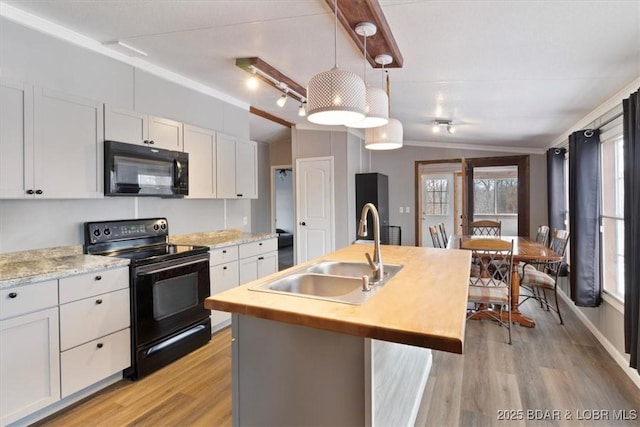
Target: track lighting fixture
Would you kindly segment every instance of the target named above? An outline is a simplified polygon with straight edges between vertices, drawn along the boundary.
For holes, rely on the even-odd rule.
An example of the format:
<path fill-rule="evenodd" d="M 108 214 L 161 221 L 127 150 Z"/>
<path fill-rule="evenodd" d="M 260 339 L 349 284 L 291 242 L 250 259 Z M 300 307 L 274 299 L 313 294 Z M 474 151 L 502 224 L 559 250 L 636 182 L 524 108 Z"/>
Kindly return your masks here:
<path fill-rule="evenodd" d="M 304 102 L 300 104 L 298 111 L 298 115 L 301 117 L 307 116 L 306 115 L 306 102 L 305 104 Z"/>
<path fill-rule="evenodd" d="M 285 92 L 280 96 L 276 102 L 278 106 L 282 108 L 286 104 L 287 98 L 287 92 L 285 89 Z"/>
<path fill-rule="evenodd" d="M 450 134 L 454 134 L 456 129 L 450 120 L 436 120 L 432 128 L 433 133 L 439 133 L 443 127 Z"/>
<path fill-rule="evenodd" d="M 303 87 L 273 67 L 257 57 L 249 58 L 236 58 L 236 65 L 251 74 L 247 84 L 250 89 L 255 89 L 259 80 L 263 81 L 283 93 L 276 102 L 278 106 L 283 107 L 286 103 L 287 97 L 293 97 L 297 102 L 306 103 L 306 98 L 302 93 L 306 92 Z"/>

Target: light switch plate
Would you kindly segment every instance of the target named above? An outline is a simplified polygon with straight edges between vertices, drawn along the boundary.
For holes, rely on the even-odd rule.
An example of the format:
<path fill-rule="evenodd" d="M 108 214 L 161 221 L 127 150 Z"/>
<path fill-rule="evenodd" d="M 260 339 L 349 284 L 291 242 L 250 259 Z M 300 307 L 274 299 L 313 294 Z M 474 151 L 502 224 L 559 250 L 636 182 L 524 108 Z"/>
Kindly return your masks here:
<path fill-rule="evenodd" d="M 408 206 L 406 206 L 405 211 L 405 213 L 409 214 L 410 212 L 410 207 Z"/>
<path fill-rule="evenodd" d="M 404 213 L 404 209 L 401 205 L 399 208 L 399 213 Z"/>

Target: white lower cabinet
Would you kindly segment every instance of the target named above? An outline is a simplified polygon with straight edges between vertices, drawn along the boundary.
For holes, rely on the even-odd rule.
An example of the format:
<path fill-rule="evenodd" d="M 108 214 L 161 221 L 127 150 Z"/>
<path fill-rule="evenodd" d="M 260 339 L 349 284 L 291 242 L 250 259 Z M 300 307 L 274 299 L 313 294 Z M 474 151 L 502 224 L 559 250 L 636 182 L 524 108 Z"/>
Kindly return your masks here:
<path fill-rule="evenodd" d="M 239 246 L 239 267 L 240 283 L 243 284 L 260 278 L 278 271 L 277 239 L 273 238 L 260 241 L 243 244 Z"/>
<path fill-rule="evenodd" d="M 122 370 L 130 366 L 130 328 L 126 329 L 101 337 L 69 350 L 62 352 L 60 360 L 62 377 L 61 386 L 61 398 L 66 397 Z"/>
<path fill-rule="evenodd" d="M 60 400 L 60 364 L 58 321 L 58 305 L 51 308 L 0 321 L 0 425 L 6 425 Z"/>
<path fill-rule="evenodd" d="M 60 310 L 61 385 L 63 398 L 116 373 L 130 366 L 130 303 L 128 275 L 128 268 L 119 268 L 100 272 L 59 279 L 61 305 Z"/>
<path fill-rule="evenodd" d="M 226 263 L 212 266 L 210 269 L 211 295 L 213 295 L 238 286 L 239 284 L 238 260 Z M 212 330 L 217 330 L 221 324 L 227 325 L 231 318 L 231 313 L 215 310 L 214 310 L 211 313 L 211 318 Z"/>

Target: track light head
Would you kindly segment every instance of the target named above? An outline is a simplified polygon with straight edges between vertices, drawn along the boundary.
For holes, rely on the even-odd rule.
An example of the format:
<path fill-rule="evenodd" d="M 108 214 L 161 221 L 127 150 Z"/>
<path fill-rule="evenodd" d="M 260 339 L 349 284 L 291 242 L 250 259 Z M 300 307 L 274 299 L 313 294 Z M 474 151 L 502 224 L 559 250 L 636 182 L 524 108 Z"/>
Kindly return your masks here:
<path fill-rule="evenodd" d="M 277 105 L 282 108 L 286 104 L 287 98 L 287 97 L 286 93 L 283 93 L 278 99 L 276 102 Z"/>
<path fill-rule="evenodd" d="M 298 110 L 298 114 L 301 118 L 302 117 L 306 116 L 306 102 L 302 103 L 301 103 Z"/>

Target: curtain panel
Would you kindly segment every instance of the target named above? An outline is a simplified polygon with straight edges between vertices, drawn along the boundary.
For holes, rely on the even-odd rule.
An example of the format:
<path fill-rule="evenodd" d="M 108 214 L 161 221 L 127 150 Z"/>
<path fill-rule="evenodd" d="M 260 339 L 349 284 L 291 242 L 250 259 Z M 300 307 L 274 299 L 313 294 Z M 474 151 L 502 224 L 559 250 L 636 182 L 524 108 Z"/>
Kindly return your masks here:
<path fill-rule="evenodd" d="M 625 309 L 624 315 L 625 331 L 625 350 L 630 356 L 630 366 L 640 371 L 640 365 L 638 361 L 640 354 L 640 262 L 640 208 L 640 89 L 623 101 L 623 136 L 624 180 L 624 243 Z"/>
<path fill-rule="evenodd" d="M 564 221 L 565 213 L 565 186 L 564 182 L 565 164 L 564 158 L 565 158 L 566 149 L 562 148 L 554 148 L 547 151 L 547 184 L 548 206 L 548 217 L 550 232 L 554 230 L 562 230 L 566 229 Z"/>
<path fill-rule="evenodd" d="M 569 227 L 571 234 L 570 243 L 570 283 L 571 297 L 577 306 L 590 307 L 597 307 L 601 304 L 600 244 L 600 130 L 582 130 L 572 133 L 569 138 Z"/>

